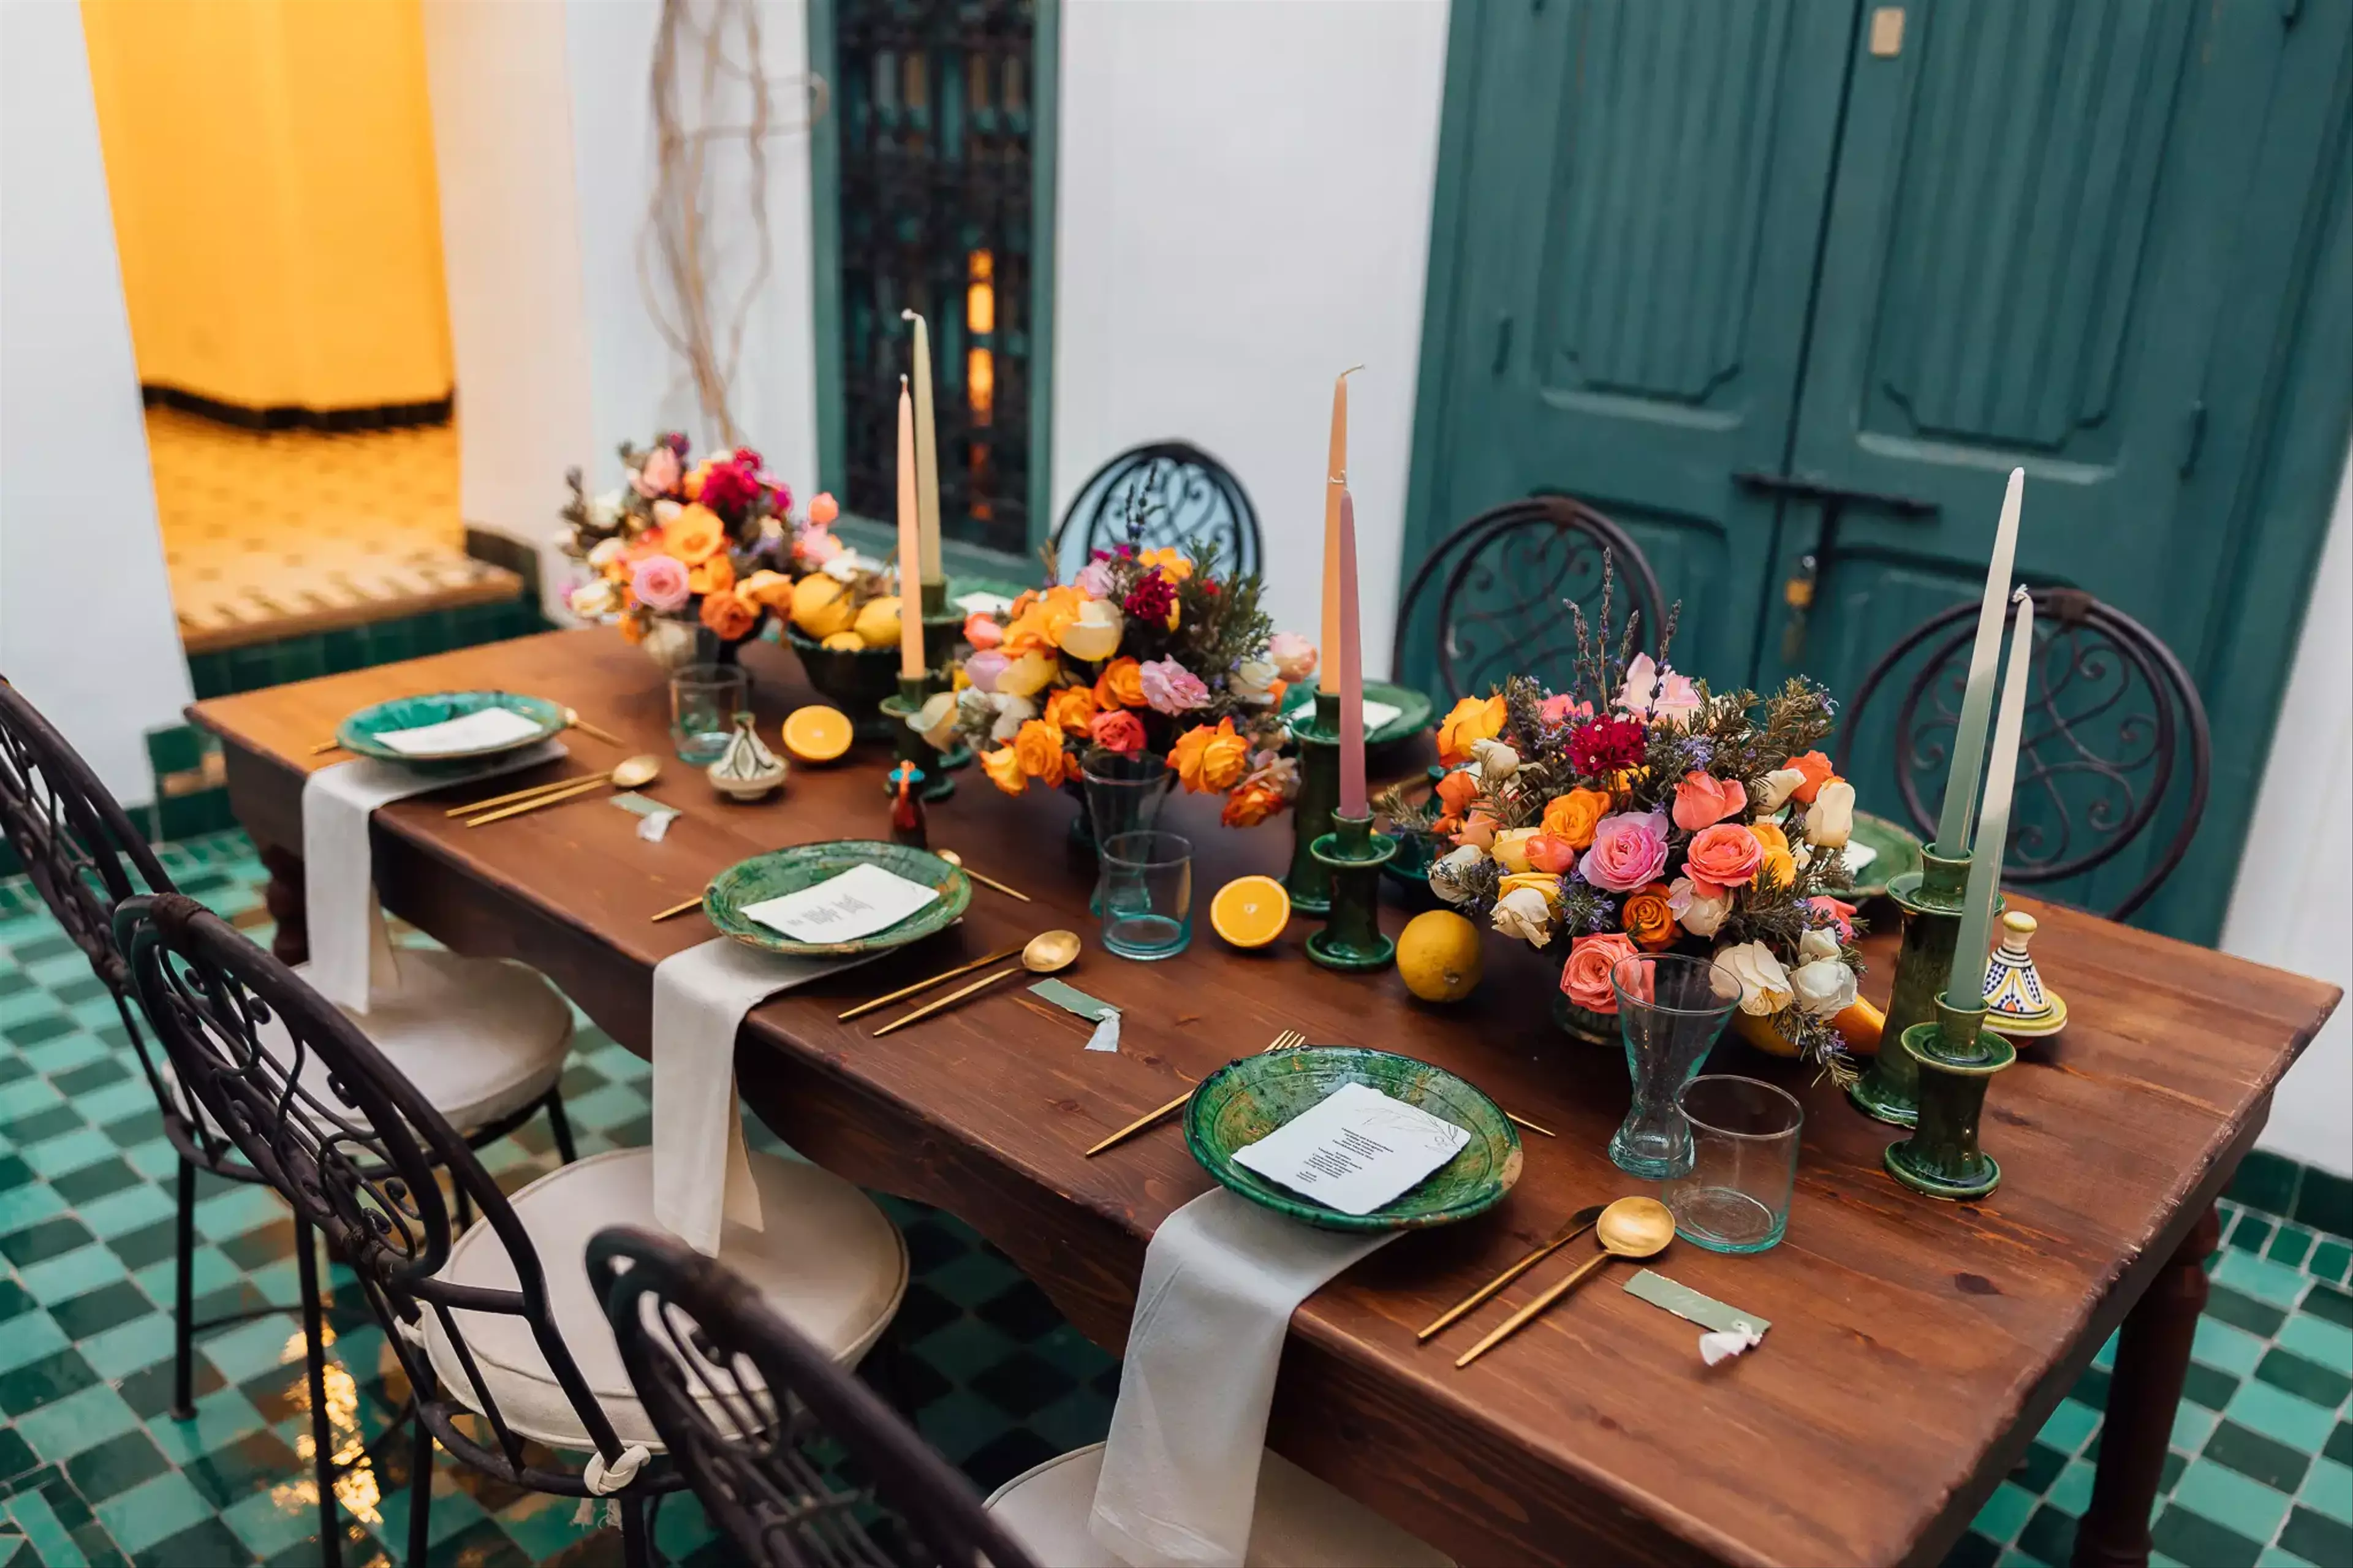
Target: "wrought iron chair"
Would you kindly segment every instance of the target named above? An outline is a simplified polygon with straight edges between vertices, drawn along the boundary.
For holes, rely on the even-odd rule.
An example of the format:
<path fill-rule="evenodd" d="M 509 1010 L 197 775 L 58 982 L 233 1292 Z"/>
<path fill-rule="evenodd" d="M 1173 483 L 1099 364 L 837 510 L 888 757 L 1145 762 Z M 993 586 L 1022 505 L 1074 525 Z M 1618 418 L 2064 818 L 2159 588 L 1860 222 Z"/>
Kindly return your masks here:
<path fill-rule="evenodd" d="M 1182 547 L 1193 542 L 1215 543 L 1221 570 L 1239 576 L 1258 573 L 1262 556 L 1261 531 L 1254 509 L 1239 481 L 1217 458 L 1184 442 L 1162 442 L 1135 447 L 1106 462 L 1082 486 L 1057 528 L 1051 548 L 1058 579 L 1069 583 L 1087 563 L 1092 552 L 1129 542 L 1129 509 L 1140 508 L 1143 537 L 1136 542 L 1141 548 Z"/>
<path fill-rule="evenodd" d="M 860 1383 L 768 1307 L 738 1275 L 665 1235 L 616 1226 L 600 1231 L 587 1243 L 587 1268 L 645 1411 L 711 1516 L 754 1568 L 1032 1568 L 1032 1560 L 986 1511 L 965 1480 Z"/>
<path fill-rule="evenodd" d="M 266 1307 L 198 1325 L 193 1321 L 194 1213 L 198 1172 L 248 1184 L 264 1182 L 157 1062 L 132 1009 L 128 972 L 111 927 L 115 908 L 133 893 L 177 891 L 144 838 L 84 760 L 18 691 L 0 679 L 0 829 L 51 912 L 107 988 L 161 1112 L 164 1134 L 177 1154 L 173 1415 L 192 1415 L 194 1330 L 278 1310 Z M 504 1135 L 543 1110 L 561 1159 L 571 1162 L 575 1150 L 557 1081 L 569 1039 L 569 1011 L 543 980 L 538 983 L 562 1017 L 560 1030 L 533 1058 L 484 1073 L 476 1061 L 459 1103 L 437 1096 L 446 1109 L 460 1113 L 488 1106 L 483 1117 L 468 1117 L 477 1146 Z M 370 1021 L 389 1033 L 395 1053 L 423 1020 L 397 1011 Z M 307 1256 L 302 1275 L 306 1310 L 317 1305 Z M 467 1043 L 463 1018 L 449 1032 Z"/>
<path fill-rule="evenodd" d="M 2105 912 L 2114 920 L 2126 920 L 2153 896 L 2184 856 L 2203 815 L 2211 779 L 2211 737 L 2204 708 L 2192 679 L 2166 645 L 2132 617 L 2077 589 L 2044 589 L 2036 592 L 2035 642 L 2003 880 L 2011 886 L 2040 887 L 2085 876 L 2111 861 L 2158 823 L 2179 775 L 2187 783 L 2173 835 L 2137 883 Z M 1867 766 L 1888 755 L 1905 810 L 1923 837 L 1933 837 L 1979 606 L 1970 601 L 1931 616 L 1889 649 L 1862 679 L 1848 706 L 1833 767 L 1847 778 L 1859 744 Z M 1902 694 L 1889 729 L 1865 721 L 1873 693 L 1900 680 Z"/>
<path fill-rule="evenodd" d="M 636 1568 L 648 1562 L 654 1500 L 684 1485 L 634 1392 L 580 1260 L 593 1228 L 613 1220 L 653 1224 L 650 1150 L 618 1149 L 564 1165 L 507 1197 L 454 1128 L 350 1021 L 287 967 L 193 900 L 169 893 L 125 900 L 115 928 L 141 1004 L 183 1083 L 244 1157 L 347 1260 L 411 1387 L 415 1424 L 408 1562 L 425 1560 L 434 1444 L 504 1484 L 570 1497 L 608 1499 L 620 1514 L 625 1560 Z M 909 1276 L 903 1240 L 869 1197 L 830 1173 L 768 1154 L 751 1159 L 766 1228 L 729 1226 L 723 1249 L 780 1309 L 845 1363 L 871 1349 L 895 1312 Z M 328 1445 L 315 1309 L 305 1315 L 311 1345 L 315 1441 Z M 470 1199 L 481 1220 L 459 1235 L 435 1170 Z M 336 1541 L 334 1490 L 321 1487 L 324 1538 Z"/>
<path fill-rule="evenodd" d="M 1637 647 L 1654 653 L 1659 646 L 1663 603 L 1657 578 L 1639 545 L 1620 524 L 1569 497 L 1541 495 L 1503 504 L 1462 522 L 1419 564 L 1401 598 L 1392 656 L 1392 679 L 1409 681 L 1425 650 L 1448 702 L 1485 692 L 1514 673 L 1531 674 L 1560 683 L 1574 662 L 1573 633 L 1562 605 L 1576 603 L 1593 615 L 1599 606 L 1606 565 L 1615 584 L 1615 615 L 1638 612 Z"/>

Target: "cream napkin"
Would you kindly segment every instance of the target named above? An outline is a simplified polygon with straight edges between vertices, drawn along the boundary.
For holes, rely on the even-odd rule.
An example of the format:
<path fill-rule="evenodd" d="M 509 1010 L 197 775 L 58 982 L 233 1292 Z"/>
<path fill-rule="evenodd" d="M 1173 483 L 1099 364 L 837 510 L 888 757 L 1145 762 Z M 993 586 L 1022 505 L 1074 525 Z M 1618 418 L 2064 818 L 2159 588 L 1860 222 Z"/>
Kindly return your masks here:
<path fill-rule="evenodd" d="M 346 1011 L 365 1014 L 373 987 L 390 988 L 396 981 L 396 963 L 373 881 L 368 821 L 377 807 L 406 797 L 462 783 L 476 782 L 562 758 L 568 753 L 560 740 L 551 739 L 468 768 L 423 771 L 375 759 L 356 759 L 314 771 L 305 780 L 301 799 L 306 913 L 311 957 L 303 972 L 311 984 Z"/>
<path fill-rule="evenodd" d="M 680 952 L 659 963 L 654 972 L 651 1046 L 653 1205 L 658 1223 L 702 1253 L 715 1256 L 726 1220 L 761 1230 L 763 1221 L 744 1142 L 733 1066 L 736 1037 L 747 1012 L 769 996 L 882 956 L 882 952 L 843 958 L 798 958 L 761 951 L 723 936 Z"/>
<path fill-rule="evenodd" d="M 1399 1233 L 1339 1233 L 1307 1226 L 1219 1187 L 1170 1214 L 1148 1245 L 1117 1398 L 1088 1528 L 1094 1540 L 1130 1563 L 1241 1568 L 1253 1519 L 1267 1418 L 1289 1320 L 1298 1305 L 1322 1285 Z"/>

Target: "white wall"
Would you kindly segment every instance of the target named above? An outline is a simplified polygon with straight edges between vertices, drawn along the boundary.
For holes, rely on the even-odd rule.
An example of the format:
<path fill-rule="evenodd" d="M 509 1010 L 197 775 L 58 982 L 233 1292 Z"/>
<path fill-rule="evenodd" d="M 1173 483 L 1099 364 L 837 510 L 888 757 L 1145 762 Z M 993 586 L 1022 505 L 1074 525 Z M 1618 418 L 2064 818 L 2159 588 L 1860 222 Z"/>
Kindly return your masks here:
<path fill-rule="evenodd" d="M 2353 988 L 2353 455 L 2349 455 L 2249 835 L 2221 944 L 2223 950 Z M 2280 1087 L 2261 1146 L 2342 1173 L 2353 1174 L 2353 1014 L 2343 1005 Z"/>
<path fill-rule="evenodd" d="M 79 6 L 69 4 L 0 4 L 0 671 L 56 723 L 121 800 L 144 803 L 153 794 L 142 731 L 176 723 L 191 692 L 166 576 Z"/>
<path fill-rule="evenodd" d="M 1359 527 L 1365 647 L 1388 647 L 1398 586 L 1448 20 L 1445 0 L 1257 0 L 1251 4 L 1197 4 L 1187 0 L 1066 0 L 1062 16 L 1053 459 L 1056 515 L 1097 465 L 1124 447 L 1159 437 L 1189 438 L 1229 465 L 1251 497 L 1266 533 L 1268 602 L 1279 626 L 1317 634 L 1326 443 L 1332 378 L 1352 363 L 1350 478 Z"/>

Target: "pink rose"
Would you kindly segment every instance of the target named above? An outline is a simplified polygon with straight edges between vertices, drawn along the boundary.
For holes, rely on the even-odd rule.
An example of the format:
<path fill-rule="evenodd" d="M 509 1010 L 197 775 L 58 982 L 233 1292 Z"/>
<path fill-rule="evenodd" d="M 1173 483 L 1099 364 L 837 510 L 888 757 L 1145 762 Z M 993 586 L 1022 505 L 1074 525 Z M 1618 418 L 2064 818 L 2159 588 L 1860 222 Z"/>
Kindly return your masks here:
<path fill-rule="evenodd" d="M 987 651 L 998 647 L 1004 640 L 1004 632 L 993 619 L 985 614 L 975 612 L 967 616 L 961 633 L 965 641 L 976 650 Z"/>
<path fill-rule="evenodd" d="M 985 693 L 994 693 L 997 680 L 1012 661 L 1002 652 L 993 648 L 974 653 L 964 662 L 965 672 L 973 688 Z"/>
<path fill-rule="evenodd" d="M 1137 670 L 1145 703 L 1155 711 L 1175 716 L 1206 706 L 1209 700 L 1208 689 L 1201 680 L 1172 658 L 1143 662 Z"/>
<path fill-rule="evenodd" d="M 1693 834 L 1744 811 L 1748 802 L 1745 785 L 1738 780 L 1720 780 L 1695 769 L 1676 785 L 1672 815 L 1676 826 Z"/>
<path fill-rule="evenodd" d="M 1612 892 L 1631 892 L 1660 878 L 1666 865 L 1668 824 L 1665 816 L 1656 813 L 1620 813 L 1602 817 L 1596 826 L 1594 840 L 1578 865 L 1584 880 Z"/>
<path fill-rule="evenodd" d="M 1851 941 L 1853 933 L 1852 920 L 1858 907 L 1827 895 L 1816 895 L 1806 900 L 1809 909 L 1822 918 L 1822 923 L 1835 928 L 1841 941 Z"/>
<path fill-rule="evenodd" d="M 1146 743 L 1146 735 L 1141 721 L 1132 713 L 1124 710 L 1115 710 L 1097 714 L 1090 722 L 1090 736 L 1094 744 L 1124 756 L 1134 756 L 1143 752 Z"/>
<path fill-rule="evenodd" d="M 1691 841 L 1686 857 L 1686 869 L 1694 879 L 1719 889 L 1748 885 L 1764 863 L 1764 846 L 1744 825 L 1720 823 L 1699 831 Z"/>
<path fill-rule="evenodd" d="M 813 567 L 822 567 L 841 554 L 845 547 L 837 536 L 822 528 L 813 527 L 800 534 L 794 546 L 795 553 Z"/>
<path fill-rule="evenodd" d="M 691 596 L 688 568 L 680 561 L 666 555 L 655 555 L 638 561 L 632 568 L 631 589 L 639 602 L 657 611 L 670 612 L 685 606 Z M 666 452 L 668 448 L 657 448 L 657 452 Z"/>
<path fill-rule="evenodd" d="M 638 494 L 648 499 L 655 499 L 670 495 L 676 490 L 681 475 L 681 465 L 679 454 L 667 445 L 659 445 L 649 453 L 638 470 L 630 477 L 630 483 Z"/>
<path fill-rule="evenodd" d="M 1539 831 L 1525 841 L 1525 850 L 1532 868 L 1556 875 L 1564 875 L 1573 868 L 1578 854 L 1567 840 Z"/>
<path fill-rule="evenodd" d="M 1109 562 L 1104 560 L 1093 560 L 1081 570 L 1073 580 L 1073 584 L 1090 598 L 1105 600 L 1111 596 L 1113 585 Z"/>
<path fill-rule="evenodd" d="M 1634 942 L 1623 933 L 1612 932 L 1574 938 L 1562 974 L 1560 988 L 1575 1006 L 1595 1013 L 1614 1014 L 1619 1010 L 1617 992 L 1611 982 L 1611 972 L 1621 960 L 1639 954 Z"/>
<path fill-rule="evenodd" d="M 1694 683 L 1688 678 L 1669 669 L 1664 675 L 1652 706 L 1652 717 L 1660 722 L 1681 727 L 1683 721 L 1698 711 L 1702 704 Z"/>
<path fill-rule="evenodd" d="M 1647 717 L 1651 712 L 1659 682 L 1659 670 L 1653 659 L 1646 653 L 1638 653 L 1628 666 L 1623 685 L 1613 700 L 1613 706 L 1620 710 L 1638 716 Z"/>
<path fill-rule="evenodd" d="M 1315 671 L 1318 661 L 1318 650 L 1307 638 L 1298 633 L 1282 632 L 1273 635 L 1269 640 L 1268 657 L 1274 665 L 1280 677 L 1287 682 L 1302 681 Z"/>
<path fill-rule="evenodd" d="M 1589 720 L 1594 716 L 1591 703 L 1577 701 L 1567 694 L 1556 694 L 1545 699 L 1539 708 L 1539 718 L 1546 725 L 1559 725 L 1573 720 Z"/>

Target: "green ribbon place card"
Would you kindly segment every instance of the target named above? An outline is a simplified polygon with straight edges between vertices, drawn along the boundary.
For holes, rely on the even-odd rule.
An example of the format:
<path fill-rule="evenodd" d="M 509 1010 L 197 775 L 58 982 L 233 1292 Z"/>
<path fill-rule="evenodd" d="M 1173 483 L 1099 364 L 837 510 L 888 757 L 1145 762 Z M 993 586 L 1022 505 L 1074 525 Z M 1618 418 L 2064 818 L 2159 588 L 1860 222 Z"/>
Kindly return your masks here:
<path fill-rule="evenodd" d="M 1768 1321 L 1754 1314 L 1742 1311 L 1644 1268 L 1624 1285 L 1625 1291 L 1712 1331 L 1721 1333 L 1744 1333 L 1759 1338 L 1771 1327 Z"/>

